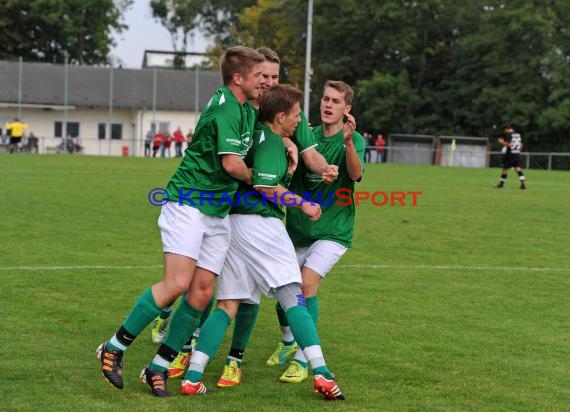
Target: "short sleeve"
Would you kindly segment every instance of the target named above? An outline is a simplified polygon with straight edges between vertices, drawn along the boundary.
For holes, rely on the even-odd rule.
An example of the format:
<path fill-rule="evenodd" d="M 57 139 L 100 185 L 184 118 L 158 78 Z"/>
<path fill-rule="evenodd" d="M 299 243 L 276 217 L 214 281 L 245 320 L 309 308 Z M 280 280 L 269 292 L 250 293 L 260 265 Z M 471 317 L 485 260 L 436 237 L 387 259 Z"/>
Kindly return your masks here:
<path fill-rule="evenodd" d="M 293 139 L 298 148 L 300 153 L 312 147 L 316 147 L 318 144 L 309 125 L 308 121 L 304 113 L 301 111 L 301 121 L 298 125 L 294 132 Z"/>
<path fill-rule="evenodd" d="M 259 140 L 259 144 L 255 151 L 253 162 L 253 187 L 259 186 L 274 187 L 278 186 L 285 171 L 284 161 L 280 161 L 284 156 L 284 149 L 283 144 L 279 145 L 280 142 L 274 139 L 265 139 L 263 130 Z"/>
<path fill-rule="evenodd" d="M 214 121 L 214 125 L 217 137 L 218 146 L 217 151 L 218 154 L 241 154 L 242 143 L 241 138 L 241 125 L 242 119 L 240 106 L 231 102 L 222 102 L 215 115 Z"/>

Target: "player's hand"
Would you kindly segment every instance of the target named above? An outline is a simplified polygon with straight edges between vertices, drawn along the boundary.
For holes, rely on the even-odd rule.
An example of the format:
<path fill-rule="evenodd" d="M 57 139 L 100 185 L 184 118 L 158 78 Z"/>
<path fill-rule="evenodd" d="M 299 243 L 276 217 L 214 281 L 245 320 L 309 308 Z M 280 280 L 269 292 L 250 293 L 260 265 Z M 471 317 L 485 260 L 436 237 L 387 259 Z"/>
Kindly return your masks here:
<path fill-rule="evenodd" d="M 344 132 L 344 138 L 345 144 L 348 142 L 352 142 L 352 136 L 354 132 L 356 129 L 356 121 L 354 117 L 349 113 L 350 114 L 346 114 L 347 122 L 345 123 L 343 128 Z"/>
<path fill-rule="evenodd" d="M 288 168 L 287 173 L 292 175 L 295 171 L 298 165 L 298 157 L 299 159 L 298 149 L 296 145 L 289 139 L 284 139 L 285 142 L 289 142 L 291 143 L 286 143 L 286 150 L 288 158 Z"/>
<path fill-rule="evenodd" d="M 329 184 L 336 180 L 338 177 L 339 172 L 338 170 L 338 166 L 336 165 L 330 165 L 325 168 L 325 170 L 322 175 L 323 181 L 325 184 Z"/>
<path fill-rule="evenodd" d="M 319 204 L 317 203 L 312 203 L 308 201 L 302 203 L 300 207 L 303 213 L 304 213 L 308 216 L 311 221 L 317 221 L 321 216 L 321 209 Z"/>

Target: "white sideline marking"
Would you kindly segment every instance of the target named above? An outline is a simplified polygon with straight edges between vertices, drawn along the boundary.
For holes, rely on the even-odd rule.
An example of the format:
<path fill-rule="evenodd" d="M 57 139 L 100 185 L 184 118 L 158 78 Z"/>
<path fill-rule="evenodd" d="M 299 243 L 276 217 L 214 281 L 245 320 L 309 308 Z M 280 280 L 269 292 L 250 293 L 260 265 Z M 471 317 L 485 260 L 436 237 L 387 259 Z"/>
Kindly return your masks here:
<path fill-rule="evenodd" d="M 139 265 L 141 266 L 133 265 L 71 265 L 67 266 L 26 266 L 4 267 L 0 267 L 0 271 L 37 270 L 87 270 L 108 269 L 117 270 L 140 269 L 159 269 L 163 268 L 163 265 Z"/>
<path fill-rule="evenodd" d="M 334 267 L 347 268 L 360 268 L 383 269 L 404 269 L 415 270 L 419 269 L 438 270 L 455 270 L 459 271 L 466 270 L 495 271 L 518 271 L 523 272 L 527 271 L 534 272 L 570 272 L 570 268 L 535 267 L 523 267 L 501 266 L 468 265 L 407 265 L 385 264 L 349 264 L 343 265 L 341 264 Z"/>
<path fill-rule="evenodd" d="M 408 265 L 386 264 L 341 264 L 334 266 L 340 268 L 350 268 L 379 269 L 388 270 L 393 269 L 416 270 L 450 270 L 463 271 L 467 270 L 490 271 L 509 271 L 532 272 L 570 272 L 570 268 L 542 267 L 523 267 L 501 266 L 467 265 Z M 97 270 L 101 269 L 120 270 L 143 269 L 162 269 L 164 265 L 70 265 L 66 266 L 63 265 L 59 266 L 26 266 L 0 267 L 0 271 L 16 271 L 39 270 Z"/>

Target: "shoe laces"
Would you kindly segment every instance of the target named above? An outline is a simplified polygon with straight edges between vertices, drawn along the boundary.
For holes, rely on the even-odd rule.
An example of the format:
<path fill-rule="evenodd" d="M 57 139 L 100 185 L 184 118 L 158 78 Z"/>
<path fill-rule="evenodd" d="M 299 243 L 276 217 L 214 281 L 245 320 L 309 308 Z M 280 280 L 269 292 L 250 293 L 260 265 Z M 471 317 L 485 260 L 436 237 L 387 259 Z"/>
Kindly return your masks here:
<path fill-rule="evenodd" d="M 299 363 L 292 361 L 289 367 L 290 372 L 291 372 L 294 374 L 298 374 L 300 370 L 302 367 Z"/>
<path fill-rule="evenodd" d="M 104 365 L 109 363 L 106 361 L 110 361 L 112 366 L 112 370 L 123 367 L 122 361 L 123 353 L 122 351 L 114 351 L 104 348 L 103 351 L 102 357 Z"/>
<path fill-rule="evenodd" d="M 232 379 L 234 376 L 239 374 L 239 367 L 237 363 L 237 362 L 232 360 L 228 365 L 225 365 L 223 377 L 225 379 Z"/>

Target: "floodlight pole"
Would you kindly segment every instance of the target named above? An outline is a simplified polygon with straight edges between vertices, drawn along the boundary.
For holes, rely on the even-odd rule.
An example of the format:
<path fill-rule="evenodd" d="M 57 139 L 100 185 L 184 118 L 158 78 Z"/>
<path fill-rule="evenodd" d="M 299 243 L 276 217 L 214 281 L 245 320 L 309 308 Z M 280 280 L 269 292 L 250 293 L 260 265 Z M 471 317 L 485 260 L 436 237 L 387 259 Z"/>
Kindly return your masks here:
<path fill-rule="evenodd" d="M 198 121 L 199 103 L 199 90 L 200 82 L 199 78 L 200 74 L 200 69 L 198 65 L 195 69 L 195 117 L 194 128 L 195 130 Z"/>
<path fill-rule="evenodd" d="M 112 155 L 111 154 L 111 149 L 112 129 L 113 107 L 114 82 L 114 70 L 111 65 L 109 73 L 109 89 L 108 112 L 108 118 L 106 132 L 106 137 L 108 140 L 108 156 Z"/>
<path fill-rule="evenodd" d="M 158 127 L 156 125 L 156 114 L 157 82 L 157 68 L 153 66 L 153 75 L 152 106 L 152 125 L 151 129 L 155 135 L 158 131 Z"/>
<path fill-rule="evenodd" d="M 306 57 L 305 68 L 304 91 L 304 112 L 307 119 L 309 118 L 310 87 L 310 82 L 312 73 L 311 64 L 312 31 L 313 9 L 313 0 L 309 0 L 308 3 L 307 21 L 306 42 Z"/>
<path fill-rule="evenodd" d="M 22 56 L 19 57 L 18 74 L 18 117 L 19 121 L 23 121 L 22 118 L 22 87 L 23 65 L 23 60 Z"/>
<path fill-rule="evenodd" d="M 68 53 L 66 49 L 64 52 L 64 119 L 62 127 L 62 140 L 63 144 L 62 145 L 63 150 L 67 149 L 66 148 L 67 138 L 67 133 L 68 111 Z"/>

